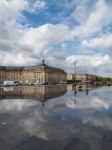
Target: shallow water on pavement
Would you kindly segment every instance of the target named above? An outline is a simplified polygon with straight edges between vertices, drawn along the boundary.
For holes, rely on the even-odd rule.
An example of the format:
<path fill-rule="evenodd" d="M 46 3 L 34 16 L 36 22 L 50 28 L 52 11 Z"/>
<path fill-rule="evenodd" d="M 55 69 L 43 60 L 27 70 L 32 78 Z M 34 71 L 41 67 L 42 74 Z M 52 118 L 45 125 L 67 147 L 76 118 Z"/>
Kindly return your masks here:
<path fill-rule="evenodd" d="M 8 87 L 0 88 L 0 150 L 112 150 L 112 87 L 104 87 L 98 88 L 88 87 L 81 89 L 77 86 L 75 90 L 73 85 L 56 85 L 52 86 L 16 87 Z"/>

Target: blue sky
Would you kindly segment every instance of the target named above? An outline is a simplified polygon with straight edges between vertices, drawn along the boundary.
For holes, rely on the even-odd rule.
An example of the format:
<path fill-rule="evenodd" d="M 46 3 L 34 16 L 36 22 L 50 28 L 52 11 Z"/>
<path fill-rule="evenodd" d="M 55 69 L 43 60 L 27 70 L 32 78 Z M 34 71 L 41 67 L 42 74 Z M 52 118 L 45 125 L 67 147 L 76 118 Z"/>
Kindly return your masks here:
<path fill-rule="evenodd" d="M 45 59 L 47 64 L 57 67 L 58 66 L 68 72 L 74 72 L 74 62 L 77 61 L 77 72 L 85 73 L 89 73 L 107 76 L 112 76 L 112 71 L 111 67 L 112 63 L 112 6 L 112 0 L 1 0 L 0 3 L 0 53 L 1 65 L 21 66 L 30 65 L 36 65 L 40 63 L 43 57 Z"/>

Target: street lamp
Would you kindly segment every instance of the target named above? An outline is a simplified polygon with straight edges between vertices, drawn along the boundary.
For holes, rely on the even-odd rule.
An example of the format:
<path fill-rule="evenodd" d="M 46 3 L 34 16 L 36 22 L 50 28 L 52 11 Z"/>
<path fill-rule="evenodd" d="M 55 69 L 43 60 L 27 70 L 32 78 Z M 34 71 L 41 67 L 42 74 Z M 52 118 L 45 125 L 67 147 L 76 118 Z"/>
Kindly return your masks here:
<path fill-rule="evenodd" d="M 74 67 L 75 71 L 75 85 L 76 83 L 76 63 L 78 62 L 74 61 L 74 65 L 75 69 Z"/>
<path fill-rule="evenodd" d="M 76 94 L 77 93 L 76 88 L 76 61 L 74 61 L 74 65 L 75 69 L 74 67 L 75 71 L 75 89 L 74 94 Z"/>

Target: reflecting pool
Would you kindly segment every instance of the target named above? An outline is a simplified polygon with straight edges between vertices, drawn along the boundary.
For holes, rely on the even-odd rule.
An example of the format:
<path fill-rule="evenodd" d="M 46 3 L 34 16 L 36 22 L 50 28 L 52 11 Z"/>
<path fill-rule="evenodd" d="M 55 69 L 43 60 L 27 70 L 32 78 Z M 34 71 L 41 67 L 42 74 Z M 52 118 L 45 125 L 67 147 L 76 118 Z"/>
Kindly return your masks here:
<path fill-rule="evenodd" d="M 106 87 L 96 88 L 89 85 L 85 85 L 81 87 L 72 85 L 68 85 L 40 86 L 14 87 L 6 87 L 0 88 L 0 150 L 112 150 L 112 87 Z"/>

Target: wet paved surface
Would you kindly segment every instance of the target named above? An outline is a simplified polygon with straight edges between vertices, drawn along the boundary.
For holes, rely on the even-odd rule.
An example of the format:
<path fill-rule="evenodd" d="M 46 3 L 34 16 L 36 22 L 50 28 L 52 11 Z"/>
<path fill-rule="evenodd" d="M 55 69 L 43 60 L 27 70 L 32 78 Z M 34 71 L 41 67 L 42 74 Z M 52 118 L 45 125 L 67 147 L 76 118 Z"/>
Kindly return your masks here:
<path fill-rule="evenodd" d="M 57 85 L 59 86 L 35 87 L 23 87 L 13 88 L 9 87 L 0 89 L 0 150 L 112 150 L 112 87 L 106 87 L 89 89 L 85 89 L 81 91 L 77 90 L 75 94 L 73 85 L 63 86 Z"/>

